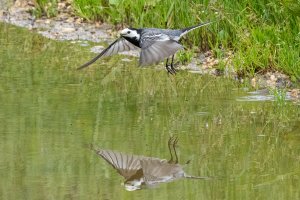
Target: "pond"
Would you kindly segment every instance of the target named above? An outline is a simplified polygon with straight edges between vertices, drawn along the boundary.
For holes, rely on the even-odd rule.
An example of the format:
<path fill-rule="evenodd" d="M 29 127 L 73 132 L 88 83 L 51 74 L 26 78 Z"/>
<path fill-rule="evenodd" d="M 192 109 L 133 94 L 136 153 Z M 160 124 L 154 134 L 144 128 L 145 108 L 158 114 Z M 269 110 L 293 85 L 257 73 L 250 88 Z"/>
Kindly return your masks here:
<path fill-rule="evenodd" d="M 89 48 L 67 42 L 59 42 L 46 39 L 32 32 L 0 23 L 0 101 L 0 199 L 164 199 L 300 199 L 300 106 L 288 101 L 247 101 L 242 98 L 249 96 L 249 87 L 221 77 L 203 76 L 182 71 L 171 77 L 165 71 L 152 67 L 138 69 L 136 60 L 129 62 L 121 55 L 97 61 L 93 66 L 80 71 L 75 69 L 95 55 L 89 52 Z M 169 159 L 168 139 L 175 134 L 178 138 L 177 151 L 180 163 L 184 165 L 184 170 L 187 174 L 198 176 L 217 177 L 209 180 L 183 179 L 161 184 L 157 187 L 130 192 L 125 190 L 122 184 L 124 180 L 109 164 L 88 147 L 92 144 L 96 148 L 109 149 L 130 154 Z"/>

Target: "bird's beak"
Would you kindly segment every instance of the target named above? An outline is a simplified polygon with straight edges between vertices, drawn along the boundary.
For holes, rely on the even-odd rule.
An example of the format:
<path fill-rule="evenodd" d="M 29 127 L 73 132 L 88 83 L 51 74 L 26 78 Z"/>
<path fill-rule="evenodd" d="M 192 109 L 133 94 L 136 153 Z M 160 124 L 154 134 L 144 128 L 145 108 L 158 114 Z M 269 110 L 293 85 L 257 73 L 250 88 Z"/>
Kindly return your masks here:
<path fill-rule="evenodd" d="M 125 33 L 121 31 L 120 34 L 120 36 L 124 36 L 125 34 Z"/>

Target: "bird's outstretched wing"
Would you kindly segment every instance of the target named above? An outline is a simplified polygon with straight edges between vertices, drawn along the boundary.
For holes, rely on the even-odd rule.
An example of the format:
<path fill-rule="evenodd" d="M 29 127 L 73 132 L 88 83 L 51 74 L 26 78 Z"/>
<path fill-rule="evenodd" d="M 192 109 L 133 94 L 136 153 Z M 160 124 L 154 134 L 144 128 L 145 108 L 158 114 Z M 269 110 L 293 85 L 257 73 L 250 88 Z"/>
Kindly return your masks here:
<path fill-rule="evenodd" d="M 169 161 L 163 160 L 141 160 L 140 164 L 145 178 L 145 182 L 151 184 L 166 182 L 180 178 L 184 178 L 184 172 L 182 168 L 179 164 L 171 164 L 167 162 Z"/>
<path fill-rule="evenodd" d="M 124 177 L 126 179 L 128 179 L 134 175 L 141 169 L 140 160 L 144 156 L 129 155 L 122 153 L 110 150 L 106 150 L 100 149 L 101 150 L 96 150 L 96 153 L 100 156 L 105 160 L 118 171 L 118 173 Z"/>
<path fill-rule="evenodd" d="M 77 69 L 79 70 L 84 68 L 95 62 L 98 59 L 102 57 L 110 56 L 116 54 L 120 52 L 132 50 L 133 50 L 138 48 L 125 39 L 121 37 L 120 37 L 111 44 L 99 54 L 94 58 L 88 62 L 84 64 L 78 68 Z"/>
<path fill-rule="evenodd" d="M 183 46 L 176 41 L 174 40 L 166 40 L 164 41 L 158 41 L 154 42 L 150 45 L 146 45 L 148 46 L 145 48 L 142 47 L 142 52 L 141 50 L 140 58 L 139 62 L 140 66 L 148 65 L 157 63 L 161 61 L 166 58 L 171 57 L 169 56 L 173 55 L 179 50 L 183 48 Z"/>

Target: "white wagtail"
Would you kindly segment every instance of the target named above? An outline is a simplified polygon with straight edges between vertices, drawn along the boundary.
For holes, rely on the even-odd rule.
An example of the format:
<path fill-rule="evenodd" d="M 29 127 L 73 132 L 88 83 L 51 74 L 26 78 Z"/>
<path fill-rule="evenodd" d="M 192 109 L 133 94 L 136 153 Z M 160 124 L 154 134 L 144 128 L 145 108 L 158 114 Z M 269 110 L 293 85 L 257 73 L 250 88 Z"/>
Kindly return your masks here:
<path fill-rule="evenodd" d="M 171 156 L 171 158 L 169 161 L 153 157 L 149 157 L 134 155 L 130 155 L 110 150 L 99 149 L 95 149 L 95 152 L 110 164 L 114 168 L 116 169 L 119 174 L 125 178 L 124 185 L 126 190 L 132 191 L 134 190 L 151 187 L 157 185 L 161 183 L 170 182 L 179 179 L 183 178 L 200 179 L 209 179 L 213 177 L 199 177 L 187 175 L 180 164 L 178 164 L 178 159 L 175 147 L 178 141 L 177 137 L 171 137 L 169 140 L 168 145 Z"/>
<path fill-rule="evenodd" d="M 139 29 L 133 28 L 126 28 L 121 31 L 120 37 L 111 44 L 98 55 L 94 58 L 88 62 L 79 67 L 78 69 L 84 68 L 95 62 L 99 58 L 113 55 L 119 52 L 127 51 L 137 49 L 141 49 L 139 63 L 140 66 L 156 64 L 166 58 L 166 67 L 167 71 L 171 74 L 177 73 L 173 66 L 174 54 L 179 50 L 184 47 L 178 42 L 182 36 L 195 29 L 209 24 L 212 22 L 206 22 L 190 27 L 182 29 L 178 29 L 174 30 L 170 29 L 144 28 Z M 171 64 L 168 63 L 169 59 L 172 55 Z"/>

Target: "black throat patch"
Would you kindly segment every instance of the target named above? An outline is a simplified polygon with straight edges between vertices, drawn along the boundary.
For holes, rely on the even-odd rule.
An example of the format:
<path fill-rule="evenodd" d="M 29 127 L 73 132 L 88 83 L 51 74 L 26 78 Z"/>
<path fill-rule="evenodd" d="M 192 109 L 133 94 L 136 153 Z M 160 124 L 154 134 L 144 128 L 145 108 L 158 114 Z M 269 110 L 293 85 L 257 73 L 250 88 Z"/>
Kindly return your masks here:
<path fill-rule="evenodd" d="M 139 41 L 135 36 L 134 38 L 122 37 L 131 43 L 138 47 L 140 47 Z"/>
<path fill-rule="evenodd" d="M 136 37 L 132 38 L 126 37 L 124 37 L 125 39 L 136 46 L 140 48 L 140 40 Z M 141 30 L 140 29 L 130 28 L 131 29 L 137 31 L 138 34 L 141 35 Z"/>

